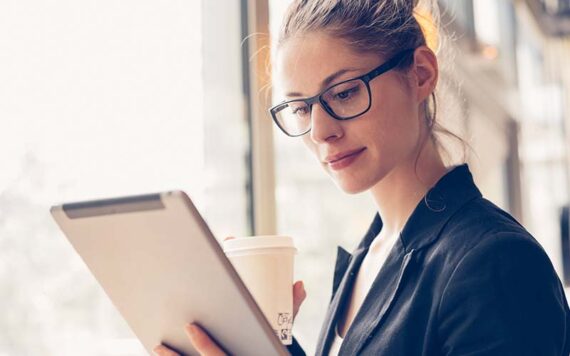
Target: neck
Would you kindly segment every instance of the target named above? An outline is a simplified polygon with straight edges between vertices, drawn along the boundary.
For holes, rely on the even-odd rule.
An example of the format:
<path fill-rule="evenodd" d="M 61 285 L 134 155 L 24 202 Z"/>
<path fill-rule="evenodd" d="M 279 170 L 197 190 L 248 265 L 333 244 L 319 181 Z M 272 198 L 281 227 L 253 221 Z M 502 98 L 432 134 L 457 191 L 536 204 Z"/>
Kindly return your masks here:
<path fill-rule="evenodd" d="M 427 192 L 447 171 L 447 170 L 432 140 L 428 140 L 421 152 L 416 165 L 415 158 L 415 154 L 411 159 L 395 167 L 386 176 L 370 189 L 374 200 L 383 223 L 381 235 L 385 235 L 399 234 L 411 214 L 417 205 Z"/>

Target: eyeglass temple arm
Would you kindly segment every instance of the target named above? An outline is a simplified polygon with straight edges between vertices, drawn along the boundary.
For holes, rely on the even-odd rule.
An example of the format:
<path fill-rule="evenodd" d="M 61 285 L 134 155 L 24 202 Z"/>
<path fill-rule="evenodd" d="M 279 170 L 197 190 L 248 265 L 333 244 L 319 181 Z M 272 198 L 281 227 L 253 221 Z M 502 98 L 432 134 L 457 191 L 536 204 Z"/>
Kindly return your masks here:
<path fill-rule="evenodd" d="M 415 52 L 415 49 L 407 49 L 399 53 L 382 65 L 368 74 L 364 77 L 362 79 L 369 81 L 378 76 L 399 65 L 406 56 Z"/>

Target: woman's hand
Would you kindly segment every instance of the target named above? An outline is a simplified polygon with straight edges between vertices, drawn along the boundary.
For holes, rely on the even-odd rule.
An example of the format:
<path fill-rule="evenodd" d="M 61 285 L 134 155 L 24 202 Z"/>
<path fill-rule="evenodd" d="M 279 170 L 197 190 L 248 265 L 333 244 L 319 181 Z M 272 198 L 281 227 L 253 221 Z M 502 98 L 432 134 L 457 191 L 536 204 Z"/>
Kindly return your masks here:
<path fill-rule="evenodd" d="M 201 356 L 218 356 L 227 355 L 225 351 L 219 346 L 216 343 L 207 333 L 204 329 L 195 324 L 189 324 L 185 326 L 185 331 L 189 338 L 194 348 L 199 352 Z M 300 306 L 306 297 L 306 293 L 304 289 L 303 281 L 296 281 L 293 286 L 293 318 L 295 318 L 299 310 Z M 154 349 L 155 354 L 159 356 L 178 356 L 180 355 L 176 352 L 163 345 L 157 345 Z M 235 237 L 228 237 L 225 240 L 231 239 Z"/>
<path fill-rule="evenodd" d="M 195 324 L 189 324 L 185 326 L 185 331 L 189 338 L 194 348 L 203 356 L 220 356 L 227 355 L 224 350 L 215 343 L 204 330 Z M 155 354 L 159 356 L 180 356 L 178 353 L 163 345 L 157 345 L 154 349 Z"/>

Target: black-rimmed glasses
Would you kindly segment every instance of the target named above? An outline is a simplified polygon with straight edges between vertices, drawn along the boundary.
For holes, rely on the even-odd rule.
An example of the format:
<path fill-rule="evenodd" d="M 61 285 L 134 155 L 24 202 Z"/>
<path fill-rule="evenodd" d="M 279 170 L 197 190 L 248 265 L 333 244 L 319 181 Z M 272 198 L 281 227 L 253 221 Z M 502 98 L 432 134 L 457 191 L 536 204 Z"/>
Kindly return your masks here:
<path fill-rule="evenodd" d="M 330 116 L 338 120 L 347 120 L 355 118 L 367 112 L 371 106 L 371 94 L 369 82 L 376 77 L 398 66 L 405 57 L 413 53 L 415 49 L 410 49 L 400 52 L 387 61 L 371 71 L 361 76 L 340 82 L 329 87 L 318 94 L 309 98 L 289 100 L 276 105 L 269 110 L 274 121 L 283 132 L 289 136 L 294 137 L 301 136 L 307 133 L 311 130 L 311 112 L 313 104 L 318 102 Z"/>

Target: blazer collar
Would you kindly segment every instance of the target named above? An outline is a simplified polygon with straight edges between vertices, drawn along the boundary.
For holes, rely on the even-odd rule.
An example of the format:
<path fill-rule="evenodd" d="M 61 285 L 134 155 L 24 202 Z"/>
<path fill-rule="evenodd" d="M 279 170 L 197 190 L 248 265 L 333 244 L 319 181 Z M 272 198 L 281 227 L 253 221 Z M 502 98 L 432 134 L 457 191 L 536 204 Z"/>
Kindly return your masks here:
<path fill-rule="evenodd" d="M 432 243 L 439 235 L 444 226 L 454 213 L 469 201 L 482 196 L 474 181 L 467 164 L 462 164 L 453 168 L 442 177 L 438 181 L 426 194 L 418 204 L 412 213 L 401 232 L 401 239 L 406 252 L 413 250 L 418 250 Z M 377 212 L 368 231 L 356 249 L 355 254 L 368 248 L 382 228 L 382 220 Z"/>

